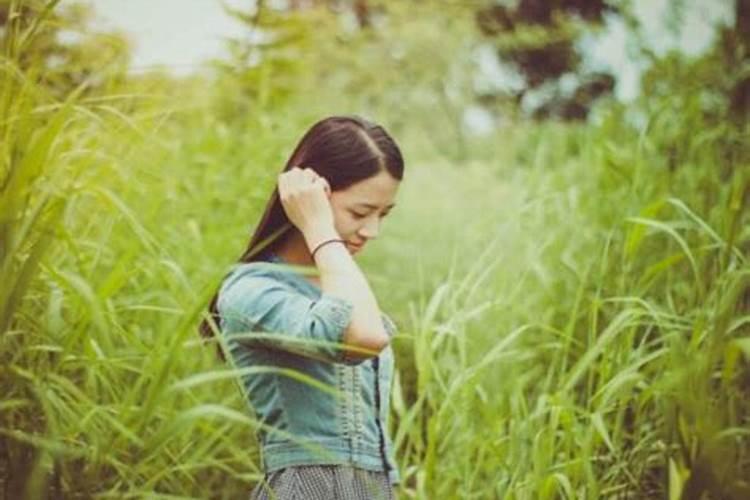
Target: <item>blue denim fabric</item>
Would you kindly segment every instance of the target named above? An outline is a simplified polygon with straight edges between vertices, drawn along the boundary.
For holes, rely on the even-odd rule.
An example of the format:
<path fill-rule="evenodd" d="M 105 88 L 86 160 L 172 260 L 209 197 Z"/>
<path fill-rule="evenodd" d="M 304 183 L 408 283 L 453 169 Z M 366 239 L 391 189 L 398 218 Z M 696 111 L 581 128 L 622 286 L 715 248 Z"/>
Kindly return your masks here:
<path fill-rule="evenodd" d="M 399 484 L 400 478 L 393 454 L 393 446 L 388 433 L 389 398 L 394 366 L 393 352 L 390 344 L 376 356 L 363 359 L 348 359 L 343 348 L 343 334 L 351 318 L 353 304 L 348 300 L 325 293 L 273 254 L 268 261 L 238 264 L 225 278 L 219 292 L 218 307 L 221 331 L 232 362 L 241 372 L 241 381 L 250 406 L 260 423 L 258 434 L 264 469 L 268 472 L 294 465 L 329 464 L 344 464 L 387 473 L 392 484 Z M 396 333 L 396 327 L 387 315 L 382 314 L 384 325 L 390 337 Z"/>

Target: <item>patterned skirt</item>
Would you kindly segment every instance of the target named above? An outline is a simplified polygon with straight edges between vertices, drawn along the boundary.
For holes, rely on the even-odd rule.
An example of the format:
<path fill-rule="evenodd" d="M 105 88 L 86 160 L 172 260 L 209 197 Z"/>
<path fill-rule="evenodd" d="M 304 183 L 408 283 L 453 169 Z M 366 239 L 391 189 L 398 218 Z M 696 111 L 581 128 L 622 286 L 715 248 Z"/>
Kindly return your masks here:
<path fill-rule="evenodd" d="M 250 500 L 397 500 L 396 495 L 386 473 L 371 471 L 344 465 L 301 465 L 289 467 L 271 472 L 252 491 Z"/>

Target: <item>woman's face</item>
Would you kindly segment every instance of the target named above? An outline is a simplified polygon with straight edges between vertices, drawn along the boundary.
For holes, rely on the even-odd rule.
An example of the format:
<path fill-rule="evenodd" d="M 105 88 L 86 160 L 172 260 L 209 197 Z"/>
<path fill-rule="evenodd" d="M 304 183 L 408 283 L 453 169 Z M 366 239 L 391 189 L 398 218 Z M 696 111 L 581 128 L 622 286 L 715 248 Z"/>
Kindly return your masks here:
<path fill-rule="evenodd" d="M 394 206 L 394 201 L 400 181 L 394 178 L 386 171 L 380 171 L 377 175 L 358 182 L 345 189 L 332 192 L 330 198 L 334 219 L 335 228 L 340 236 L 347 241 L 347 246 L 352 254 L 359 253 L 368 241 L 377 237 L 380 231 L 383 220 Z"/>

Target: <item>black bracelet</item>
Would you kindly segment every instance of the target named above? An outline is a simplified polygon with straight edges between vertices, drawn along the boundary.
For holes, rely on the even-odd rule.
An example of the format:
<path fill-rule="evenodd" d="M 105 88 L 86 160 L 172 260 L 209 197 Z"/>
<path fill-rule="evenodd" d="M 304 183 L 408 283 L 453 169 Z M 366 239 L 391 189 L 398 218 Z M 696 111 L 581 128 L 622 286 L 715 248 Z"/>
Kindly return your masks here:
<path fill-rule="evenodd" d="M 329 243 L 334 242 L 339 242 L 346 243 L 345 240 L 341 239 L 329 239 L 317 245 L 310 256 L 314 259 L 315 253 L 323 246 Z"/>

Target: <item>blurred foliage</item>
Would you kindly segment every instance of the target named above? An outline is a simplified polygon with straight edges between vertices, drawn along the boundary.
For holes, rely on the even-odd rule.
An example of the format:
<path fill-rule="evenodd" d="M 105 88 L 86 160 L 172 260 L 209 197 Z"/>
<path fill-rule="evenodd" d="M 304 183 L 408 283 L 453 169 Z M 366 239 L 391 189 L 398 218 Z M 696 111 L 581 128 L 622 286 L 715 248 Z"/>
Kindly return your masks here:
<path fill-rule="evenodd" d="M 358 112 L 382 122 L 401 143 L 408 166 L 398 208 L 386 223 L 386 233 L 360 261 L 382 305 L 399 324 L 391 426 L 403 479 L 399 494 L 411 498 L 573 499 L 592 498 L 747 499 L 750 495 L 750 384 L 750 154 L 746 137 L 747 17 L 739 14 L 710 51 L 694 59 L 679 53 L 649 54 L 642 94 L 633 103 L 602 102 L 586 122 L 524 121 L 509 104 L 500 110 L 509 120 L 482 137 L 463 128 L 463 112 L 483 97 L 472 86 L 477 15 L 486 2 L 289 1 L 260 3 L 259 10 L 227 10 L 246 27 L 247 37 L 228 41 L 229 57 L 213 62 L 210 72 L 177 77 L 166 72 L 127 75 L 121 53 L 86 31 L 87 11 L 62 3 L 5 2 L 0 84 L 0 309 L 0 489 L 7 498 L 143 497 L 182 496 L 225 498 L 243 497 L 262 475 L 254 434 L 257 426 L 234 382 L 237 376 L 198 341 L 195 327 L 217 282 L 244 247 L 286 156 L 307 127 L 325 114 Z M 498 46 L 526 64 L 549 57 L 561 67 L 581 61 L 569 49 L 578 32 L 606 11 L 599 2 L 521 2 L 506 12 L 513 33 Z M 83 35 L 68 45 L 67 25 Z M 739 1 L 736 12 L 747 14 L 747 0 Z M 49 64 L 59 50 L 65 62 Z"/>
<path fill-rule="evenodd" d="M 247 37 L 229 41 L 231 57 L 215 63 L 218 70 L 216 84 L 222 91 L 215 94 L 217 106 L 226 122 L 240 124 L 245 120 L 257 118 L 260 110 L 294 102 L 294 111 L 313 121 L 322 115 L 352 111 L 378 117 L 396 136 L 409 128 L 422 135 L 421 140 L 442 153 L 459 157 L 464 153 L 463 109 L 473 94 L 471 76 L 474 27 L 468 22 L 473 12 L 471 5 L 410 2 L 368 2 L 368 22 L 361 22 L 351 9 L 334 6 L 345 2 L 306 2 L 298 9 L 264 7 L 260 10 L 247 12 L 228 9 L 247 29 Z"/>
<path fill-rule="evenodd" d="M 733 118 L 738 122 L 747 121 L 750 116 L 750 0 L 735 0 L 734 19 L 734 26 L 725 27 L 722 31 L 720 45 L 717 50 L 720 54 L 725 68 L 731 81 L 731 90 L 730 107 Z"/>
<path fill-rule="evenodd" d="M 648 60 L 648 69 L 642 77 L 638 105 L 631 109 L 630 118 L 648 130 L 658 127 L 657 153 L 670 171 L 680 168 L 694 168 L 686 163 L 686 159 L 702 149 L 706 143 L 715 141 L 722 146 L 720 155 L 710 160 L 723 179 L 729 179 L 748 156 L 750 147 L 744 135 L 748 125 L 748 97 L 750 70 L 750 41 L 744 27 L 750 23 L 750 1 L 736 0 L 735 24 L 721 28 L 715 45 L 701 55 L 690 58 L 674 50 L 660 57 L 644 49 L 644 54 Z"/>
<path fill-rule="evenodd" d="M 85 92 L 106 91 L 120 86 L 124 80 L 131 53 L 131 48 L 124 34 L 115 32 L 92 32 L 90 26 L 94 12 L 91 4 L 36 0 L 0 0 L 0 51 L 6 58 L 15 61 L 21 71 L 28 71 L 58 99 L 64 98 L 70 91 L 82 85 L 86 87 Z"/>
<path fill-rule="evenodd" d="M 476 11 L 476 23 L 481 33 L 494 41 L 499 59 L 515 67 L 524 79 L 526 87 L 516 92 L 515 99 L 520 102 L 529 90 L 546 86 L 553 94 L 532 111 L 533 116 L 542 119 L 555 117 L 567 120 L 581 120 L 586 118 L 593 103 L 598 98 L 611 94 L 614 88 L 615 76 L 604 72 L 585 73 L 581 68 L 581 56 L 575 43 L 589 24 L 601 25 L 605 15 L 617 12 L 617 8 L 602 0 L 591 1 L 587 0 L 520 0 L 513 6 L 496 2 Z M 555 89 L 557 81 L 566 75 L 575 75 L 577 80 L 576 88 L 565 95 Z"/>

